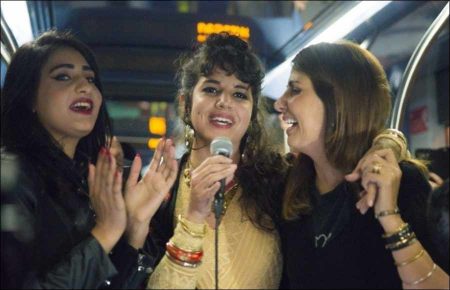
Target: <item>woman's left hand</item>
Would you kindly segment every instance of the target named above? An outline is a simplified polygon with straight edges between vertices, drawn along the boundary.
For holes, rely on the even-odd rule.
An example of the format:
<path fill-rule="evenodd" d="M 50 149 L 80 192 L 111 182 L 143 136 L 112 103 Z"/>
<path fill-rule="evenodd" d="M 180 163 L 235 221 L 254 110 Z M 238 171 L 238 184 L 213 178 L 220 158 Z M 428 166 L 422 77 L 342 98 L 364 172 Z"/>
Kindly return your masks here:
<path fill-rule="evenodd" d="M 354 171 L 345 177 L 347 181 L 357 181 L 361 175 L 361 183 L 364 189 L 360 194 L 361 198 L 357 203 L 356 206 L 363 215 L 370 207 L 374 206 L 375 213 L 379 213 L 381 211 L 397 209 L 397 199 L 402 173 L 394 154 L 391 149 L 383 149 L 381 150 L 374 151 L 364 157 L 358 164 Z"/>
<path fill-rule="evenodd" d="M 136 248 L 141 247 L 146 237 L 151 219 L 175 182 L 178 171 L 178 165 L 175 156 L 175 151 L 172 140 L 163 138 L 160 141 L 156 149 L 148 171 L 140 181 L 138 181 L 140 170 L 142 166 L 142 161 L 140 157 L 136 156 L 132 165 L 130 175 L 126 183 L 125 190 L 125 202 L 127 210 L 128 221 L 126 233 L 130 244 Z"/>

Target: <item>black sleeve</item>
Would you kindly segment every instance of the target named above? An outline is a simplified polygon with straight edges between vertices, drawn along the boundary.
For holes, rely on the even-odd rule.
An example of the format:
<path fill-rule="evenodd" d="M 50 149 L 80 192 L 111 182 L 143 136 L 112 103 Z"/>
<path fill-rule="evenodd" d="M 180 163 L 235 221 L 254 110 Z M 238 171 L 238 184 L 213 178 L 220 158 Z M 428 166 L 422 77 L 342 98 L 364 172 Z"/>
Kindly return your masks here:
<path fill-rule="evenodd" d="M 84 240 L 71 250 L 64 260 L 57 264 L 51 271 L 47 272 L 44 278 L 38 279 L 35 275 L 31 274 L 25 283 L 24 288 L 37 289 L 94 289 L 98 288 L 110 277 L 118 273 L 101 246 L 94 237 L 90 236 Z"/>
<path fill-rule="evenodd" d="M 173 235 L 174 233 L 173 214 L 173 210 L 175 205 L 176 197 L 176 193 L 173 189 L 171 197 L 168 201 L 164 203 L 155 215 L 151 222 L 150 230 L 144 249 L 147 252 L 151 252 L 153 255 L 153 268 L 155 268 L 165 254 L 166 244 Z"/>
<path fill-rule="evenodd" d="M 46 201 L 44 193 L 40 190 L 39 181 L 30 170 L 22 171 L 14 195 L 13 204 L 20 217 L 19 223 L 26 226 L 25 230 L 30 232 L 29 240 L 23 240 L 19 241 L 24 247 L 29 256 L 27 261 L 21 261 L 24 263 L 31 263 L 27 273 L 22 277 L 15 277 L 20 279 L 23 288 L 59 288 L 64 289 L 97 288 L 104 283 L 105 280 L 115 275 L 117 271 L 108 256 L 95 238 L 89 234 L 78 242 L 72 249 L 68 249 L 67 254 L 46 272 L 42 273 L 34 266 L 35 244 L 34 235 L 45 234 L 40 232 L 38 219 L 42 206 L 48 206 L 40 204 Z M 2 252 L 7 250 L 2 243 Z M 45 227 L 45 220 L 42 226 Z"/>
<path fill-rule="evenodd" d="M 428 204 L 431 193 L 431 187 L 425 176 L 414 166 L 406 163 L 401 166 L 403 171 L 402 182 L 399 198 L 399 206 L 403 219 L 410 224 L 418 239 L 436 264 L 438 264 L 441 268 L 448 269 L 448 259 L 444 260 L 442 259 L 440 254 L 442 245 L 434 245 L 433 240 L 432 233 L 430 229 L 433 225 L 429 225 L 428 212 Z"/>
<path fill-rule="evenodd" d="M 427 250 L 430 246 L 430 241 L 427 228 L 426 215 L 428 197 L 431 191 L 431 187 L 423 173 L 416 167 L 414 165 L 407 162 L 402 162 L 400 165 L 402 172 L 402 177 L 399 191 L 398 204 L 402 217 L 405 222 L 409 223 L 412 229 L 415 233 L 418 239 Z"/>
<path fill-rule="evenodd" d="M 109 283 L 105 284 L 105 288 L 118 289 L 133 289 L 140 288 L 153 270 L 153 256 L 141 249 L 138 250 L 128 244 L 125 238 L 123 237 L 114 248 L 110 254 L 110 257 L 118 272 Z"/>
<path fill-rule="evenodd" d="M 361 249 L 360 255 L 362 259 L 361 265 L 364 265 L 364 272 L 367 273 L 366 278 L 368 282 L 367 286 L 373 288 L 387 289 L 388 288 L 401 288 L 401 281 L 394 263 L 391 251 L 385 249 L 385 241 L 381 237 L 384 232 L 378 221 L 374 218 L 373 207 L 365 215 L 361 216 L 362 224 L 367 226 L 367 230 L 363 230 L 361 237 L 365 244 Z M 428 238 L 426 232 L 426 221 L 425 217 L 426 213 L 426 202 L 430 187 L 425 177 L 418 168 L 411 164 L 403 161 L 400 165 L 402 173 L 398 197 L 398 205 L 402 219 L 410 225 L 412 229 L 416 234 L 419 241 L 426 247 Z"/>

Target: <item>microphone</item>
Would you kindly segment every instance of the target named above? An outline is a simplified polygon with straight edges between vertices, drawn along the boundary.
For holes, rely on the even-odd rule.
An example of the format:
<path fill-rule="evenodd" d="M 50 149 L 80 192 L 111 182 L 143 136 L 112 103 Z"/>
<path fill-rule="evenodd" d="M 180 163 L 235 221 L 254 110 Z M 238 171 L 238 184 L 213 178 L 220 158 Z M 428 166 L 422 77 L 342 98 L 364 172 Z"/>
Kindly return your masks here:
<path fill-rule="evenodd" d="M 217 137 L 210 143 L 210 151 L 212 155 L 220 155 L 228 157 L 232 156 L 233 147 L 232 143 L 229 138 L 225 137 Z M 219 221 L 222 211 L 223 211 L 224 201 L 225 179 L 221 179 L 220 182 L 220 188 L 216 193 L 214 199 L 214 209 L 216 221 Z"/>

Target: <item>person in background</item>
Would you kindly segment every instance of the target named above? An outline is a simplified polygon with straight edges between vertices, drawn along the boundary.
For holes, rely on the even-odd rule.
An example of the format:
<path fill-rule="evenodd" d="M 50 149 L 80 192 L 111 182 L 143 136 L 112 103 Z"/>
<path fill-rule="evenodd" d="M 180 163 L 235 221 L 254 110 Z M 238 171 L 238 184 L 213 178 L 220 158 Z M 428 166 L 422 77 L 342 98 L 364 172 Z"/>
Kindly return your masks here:
<path fill-rule="evenodd" d="M 112 157 L 107 140 L 111 135 L 108 117 L 104 102 L 97 64 L 90 49 L 68 33 L 49 31 L 19 48 L 14 55 L 7 72 L 1 99 L 1 145 L 8 153 L 17 155 L 22 171 L 19 186 L 14 197 L 17 206 L 33 234 L 33 239 L 26 244 L 29 255 L 29 275 L 13 272 L 11 278 L 22 282 L 23 288 L 61 288 L 65 289 L 111 287 L 135 287 L 149 274 L 145 271 L 149 258 L 140 251 L 147 235 L 150 220 L 175 180 L 177 169 L 172 140 L 163 140 L 159 144 L 148 173 L 138 182 L 138 178 L 142 161 L 139 156 L 135 157 L 123 194 L 122 187 L 122 173 L 116 169 L 116 159 Z"/>
<path fill-rule="evenodd" d="M 292 125 L 287 129 L 288 143 L 298 154 L 290 171 L 283 200 L 282 212 L 284 221 L 279 225 L 284 261 L 285 278 L 284 285 L 289 288 L 401 288 L 449 288 L 448 276 L 432 259 L 426 250 L 429 245 L 425 220 L 427 199 L 430 188 L 424 174 L 426 167 L 407 155 L 402 156 L 400 165 L 392 149 L 382 149 L 362 157 L 383 130 L 391 108 L 389 86 L 382 66 L 370 52 L 351 42 L 343 41 L 335 43 L 322 43 L 310 46 L 300 51 L 294 59 L 287 89 L 275 106 L 283 115 L 283 120 Z M 360 179 L 362 189 L 355 183 Z"/>

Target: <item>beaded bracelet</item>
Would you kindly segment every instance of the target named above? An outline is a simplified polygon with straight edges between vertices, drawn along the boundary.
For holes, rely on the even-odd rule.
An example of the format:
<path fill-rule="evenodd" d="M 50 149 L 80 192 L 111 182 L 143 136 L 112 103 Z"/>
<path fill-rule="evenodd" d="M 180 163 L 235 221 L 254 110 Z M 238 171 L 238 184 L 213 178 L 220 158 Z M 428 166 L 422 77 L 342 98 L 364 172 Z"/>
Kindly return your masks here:
<path fill-rule="evenodd" d="M 395 264 L 397 267 L 401 267 L 409 264 L 415 261 L 421 257 L 421 255 L 422 257 L 425 251 L 423 249 L 421 250 L 420 250 L 418 254 L 411 258 L 405 261 L 401 262 L 395 262 Z"/>
<path fill-rule="evenodd" d="M 412 282 L 408 282 L 402 281 L 405 285 L 416 285 L 422 282 L 431 277 L 434 272 L 435 271 L 437 267 L 435 263 L 433 263 L 433 266 L 430 272 L 429 272 L 424 276 L 420 278 L 419 279 Z"/>

